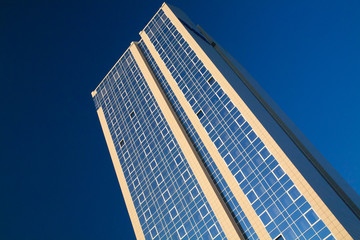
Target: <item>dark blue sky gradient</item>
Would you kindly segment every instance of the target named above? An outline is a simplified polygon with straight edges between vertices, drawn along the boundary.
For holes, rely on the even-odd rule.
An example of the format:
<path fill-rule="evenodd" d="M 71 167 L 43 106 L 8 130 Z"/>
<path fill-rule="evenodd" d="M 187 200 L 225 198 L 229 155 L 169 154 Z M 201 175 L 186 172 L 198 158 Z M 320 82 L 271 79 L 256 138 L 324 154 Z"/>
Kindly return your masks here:
<path fill-rule="evenodd" d="M 0 2 L 0 73 L 2 113 L 0 120 L 1 145 L 0 156 L 0 239 L 134 239 L 134 234 L 90 94 L 131 43 L 139 39 L 139 32 L 161 6 L 162 1 L 23 1 L 9 0 Z M 245 67 L 356 191 L 360 193 L 360 159 L 359 155 L 360 115 L 359 111 L 360 41 L 360 1 L 170 1 L 169 3 L 182 8 L 194 22 L 200 25 Z"/>

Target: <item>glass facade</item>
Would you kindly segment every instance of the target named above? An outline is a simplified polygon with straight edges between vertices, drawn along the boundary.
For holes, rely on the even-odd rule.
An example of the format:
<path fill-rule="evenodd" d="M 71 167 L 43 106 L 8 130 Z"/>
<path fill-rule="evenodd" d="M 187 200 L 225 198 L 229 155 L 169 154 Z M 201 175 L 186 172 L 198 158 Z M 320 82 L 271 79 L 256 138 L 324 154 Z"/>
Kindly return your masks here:
<path fill-rule="evenodd" d="M 102 107 L 126 180 L 129 189 L 146 239 L 179 239 L 183 238 L 204 239 L 225 239 L 225 236 L 211 208 L 189 166 L 176 140 L 164 118 L 131 53 L 127 51 L 114 67 L 97 89 L 98 92 L 94 99 L 97 109 Z"/>
<path fill-rule="evenodd" d="M 276 238 L 281 234 L 286 239 L 333 239 L 332 235 L 321 219 L 320 220 L 309 204 L 283 170 L 277 161 L 271 154 L 261 140 L 254 132 L 249 124 L 222 89 L 175 27 L 161 9 L 146 28 L 145 32 L 149 37 L 153 45 L 185 96 L 195 113 L 200 113 L 199 118 L 236 180 L 265 226 L 271 237 Z"/>
<path fill-rule="evenodd" d="M 146 58 L 153 70 L 162 87 L 167 95 L 167 96 L 178 116 L 188 135 L 189 136 L 202 159 L 208 171 L 212 177 L 216 185 L 228 207 L 230 211 L 234 216 L 235 220 L 239 226 L 239 228 L 246 239 L 259 239 L 246 217 L 241 208 L 239 204 L 230 190 L 228 186 L 217 167 L 214 163 L 212 159 L 205 146 L 199 137 L 197 133 L 184 111 L 180 104 L 174 95 L 170 87 L 159 68 L 155 62 L 149 51 L 143 41 L 140 41 L 139 44 Z"/>
<path fill-rule="evenodd" d="M 180 127 L 185 133 L 195 154 L 199 157 L 215 193 L 219 196 L 222 208 L 238 232 L 245 239 L 253 240 L 262 239 L 266 236 L 272 239 L 293 239 L 332 240 L 337 236 L 333 228 L 325 224 L 326 218 L 321 219 L 313 200 L 294 183 L 282 162 L 266 143 L 263 136 L 258 136 L 256 128 L 242 109 L 233 102 L 218 79 L 201 59 L 196 48 L 192 48 L 184 35 L 184 29 L 188 32 L 195 42 L 210 45 L 206 37 L 196 30 L 186 17 L 175 14 L 168 16 L 165 10 L 160 9 L 142 32 L 146 37 L 135 43 L 142 59 L 147 65 L 160 91 L 164 93 L 163 97 L 172 109 Z M 136 218 L 140 225 L 145 239 L 232 239 L 227 236 L 227 226 L 222 225 L 224 221 L 216 212 L 212 200 L 205 197 L 208 190 L 200 187 L 201 180 L 189 163 L 194 159 L 187 159 L 176 131 L 172 132 L 170 122 L 164 113 L 149 85 L 150 77 L 142 72 L 143 67 L 130 47 L 110 71 L 96 89 L 93 99 L 97 110 L 102 109 L 111 135 L 131 199 L 136 211 Z M 222 157 L 218 159 L 211 154 L 215 150 Z M 209 144 L 204 140 L 204 135 L 211 140 Z M 234 189 L 243 193 L 243 200 Z M 255 214 L 250 217 L 248 207 Z M 171 85 L 169 79 L 169 71 L 171 75 Z M 254 215 L 258 222 L 254 224 Z M 200 122 L 195 124 L 193 118 Z M 259 232 L 259 224 L 263 230 Z M 201 127 L 202 135 L 198 134 Z"/>

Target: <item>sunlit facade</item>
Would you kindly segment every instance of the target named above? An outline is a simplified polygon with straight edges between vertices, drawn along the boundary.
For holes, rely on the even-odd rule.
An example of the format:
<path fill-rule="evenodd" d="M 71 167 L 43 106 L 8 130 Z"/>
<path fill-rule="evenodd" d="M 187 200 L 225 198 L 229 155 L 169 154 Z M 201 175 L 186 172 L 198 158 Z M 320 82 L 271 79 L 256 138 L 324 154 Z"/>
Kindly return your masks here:
<path fill-rule="evenodd" d="M 360 239 L 359 197 L 341 178 L 278 108 L 243 68 L 229 55 L 202 29 L 194 25 L 182 11 L 164 3 L 160 9 L 140 34 L 140 41 L 134 41 L 92 94 L 101 124 L 135 232 L 137 239 L 353 239 Z"/>

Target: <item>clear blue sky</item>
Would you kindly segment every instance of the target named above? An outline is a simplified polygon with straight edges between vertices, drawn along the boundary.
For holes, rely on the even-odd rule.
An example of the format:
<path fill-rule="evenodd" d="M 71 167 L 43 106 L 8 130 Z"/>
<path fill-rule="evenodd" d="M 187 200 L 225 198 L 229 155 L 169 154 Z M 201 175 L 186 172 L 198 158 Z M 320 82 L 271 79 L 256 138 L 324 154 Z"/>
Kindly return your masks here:
<path fill-rule="evenodd" d="M 163 1 L 27 1 L 6 0 L 0 2 L 0 81 L 1 85 L 0 152 L 0 239 L 133 239 L 134 235 L 90 94 L 132 41 L 139 40 L 139 33 L 161 5 Z M 199 24 L 210 34 L 245 67 L 356 191 L 360 193 L 360 159 L 359 155 L 360 115 L 359 99 L 360 53 L 360 1 L 169 1 L 169 3 L 182 8 L 195 23 Z"/>

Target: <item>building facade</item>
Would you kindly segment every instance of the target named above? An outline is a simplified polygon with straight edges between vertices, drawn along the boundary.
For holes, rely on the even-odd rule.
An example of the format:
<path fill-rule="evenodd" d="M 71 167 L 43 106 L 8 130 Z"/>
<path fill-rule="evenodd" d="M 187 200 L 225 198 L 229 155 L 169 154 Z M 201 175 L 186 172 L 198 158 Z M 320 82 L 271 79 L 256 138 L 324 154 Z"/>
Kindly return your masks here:
<path fill-rule="evenodd" d="M 92 94 L 100 121 L 137 239 L 360 239 L 360 224 L 359 197 L 325 160 L 243 68 L 200 27 L 194 25 L 182 11 L 165 3 L 140 34 L 140 41 L 132 43 Z"/>

